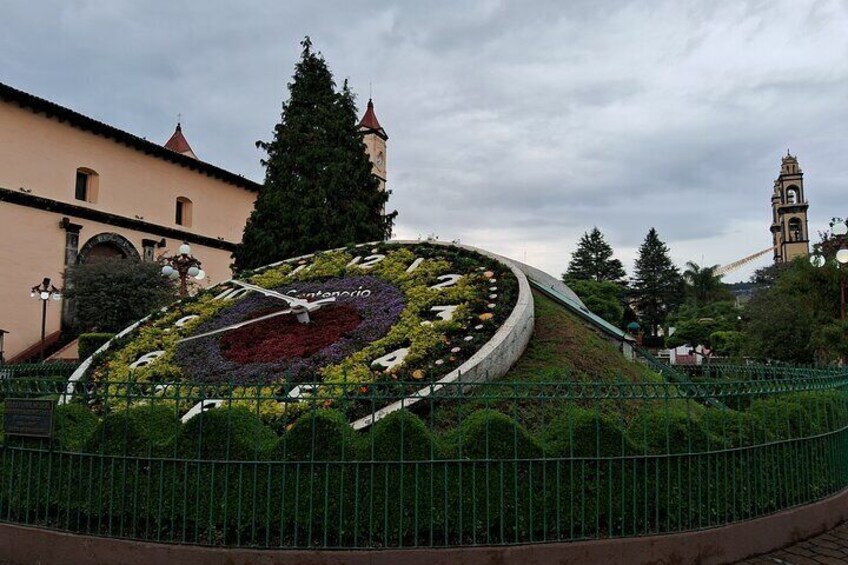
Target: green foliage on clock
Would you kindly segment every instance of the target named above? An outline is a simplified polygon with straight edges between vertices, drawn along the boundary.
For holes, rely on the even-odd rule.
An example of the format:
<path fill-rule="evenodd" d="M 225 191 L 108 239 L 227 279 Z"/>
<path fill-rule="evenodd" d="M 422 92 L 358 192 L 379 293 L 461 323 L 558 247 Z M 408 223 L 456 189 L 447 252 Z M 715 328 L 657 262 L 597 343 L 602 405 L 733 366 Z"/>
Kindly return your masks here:
<path fill-rule="evenodd" d="M 366 344 L 340 360 L 318 369 L 313 378 L 322 383 L 322 392 L 328 397 L 354 385 L 367 385 L 376 381 L 399 382 L 399 394 L 407 383 L 430 382 L 456 368 L 489 339 L 508 316 L 517 297 L 517 280 L 505 265 L 476 253 L 454 247 L 425 244 L 410 245 L 379 243 L 323 253 L 240 274 L 244 281 L 267 288 L 284 288 L 293 284 L 367 276 L 389 283 L 403 293 L 404 303 L 398 318 L 383 336 Z M 237 302 L 218 298 L 229 287 L 223 286 L 205 290 L 162 311 L 155 312 L 132 333 L 116 340 L 110 350 L 96 359 L 86 376 L 87 380 L 106 385 L 105 392 L 94 401 L 96 406 L 118 405 L 123 392 L 137 389 L 137 395 L 155 394 L 182 414 L 202 398 L 215 398 L 215 382 L 194 386 L 167 386 L 188 381 L 175 355 L 181 340 Z M 279 388 L 288 378 L 280 373 L 279 382 L 227 388 L 227 382 L 220 382 L 220 394 L 234 406 L 241 406 L 259 414 L 266 423 L 279 430 L 298 418 L 309 404 L 302 402 L 280 402 L 288 389 Z M 402 348 L 409 349 L 403 363 L 388 370 L 372 366 L 374 360 Z M 430 309 L 440 305 L 456 305 L 450 320 L 441 320 Z M 430 288 L 449 272 L 461 275 L 460 279 L 437 291 Z M 490 278 L 497 281 L 497 305 L 489 304 Z M 153 352 L 159 357 L 146 365 L 138 363 Z M 464 351 L 461 355 L 451 352 L 458 347 Z"/>

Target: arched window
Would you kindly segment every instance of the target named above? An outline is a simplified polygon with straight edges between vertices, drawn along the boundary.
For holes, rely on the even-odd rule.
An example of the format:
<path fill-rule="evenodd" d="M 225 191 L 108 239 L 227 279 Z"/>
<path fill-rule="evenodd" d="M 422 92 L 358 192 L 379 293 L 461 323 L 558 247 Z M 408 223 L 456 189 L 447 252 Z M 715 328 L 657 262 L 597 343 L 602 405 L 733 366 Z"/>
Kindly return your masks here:
<path fill-rule="evenodd" d="M 786 203 L 791 204 L 795 204 L 799 203 L 799 193 L 798 188 L 793 185 L 787 188 L 786 193 Z"/>
<path fill-rule="evenodd" d="M 791 241 L 799 241 L 803 240 L 801 222 L 799 218 L 791 218 L 788 223 L 789 239 Z"/>
<path fill-rule="evenodd" d="M 191 228 L 192 222 L 192 201 L 184 197 L 179 197 L 176 199 L 175 220 L 176 224 Z"/>
<path fill-rule="evenodd" d="M 75 199 L 78 200 L 93 203 L 97 201 L 99 184 L 98 180 L 99 176 L 94 170 L 81 167 L 76 170 L 75 187 Z"/>

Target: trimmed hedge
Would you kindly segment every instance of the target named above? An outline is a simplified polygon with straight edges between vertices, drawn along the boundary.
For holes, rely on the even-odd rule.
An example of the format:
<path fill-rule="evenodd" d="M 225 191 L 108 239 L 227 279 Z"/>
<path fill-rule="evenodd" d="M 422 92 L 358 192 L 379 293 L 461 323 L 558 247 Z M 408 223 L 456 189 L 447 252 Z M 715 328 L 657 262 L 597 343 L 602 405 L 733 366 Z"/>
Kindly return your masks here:
<path fill-rule="evenodd" d="M 177 440 L 177 453 L 186 458 L 209 460 L 263 460 L 267 458 L 277 442 L 277 436 L 264 424 L 256 413 L 244 407 L 237 406 L 230 408 L 220 408 L 204 411 L 190 419 L 180 428 Z"/>
<path fill-rule="evenodd" d="M 53 440 L 55 447 L 65 451 L 79 452 L 83 451 L 87 443 L 95 434 L 99 424 L 98 418 L 84 405 L 75 403 L 58 406 L 54 409 Z"/>
<path fill-rule="evenodd" d="M 86 452 L 97 453 L 112 455 L 171 455 L 169 448 L 180 428 L 180 424 L 175 407 L 159 404 L 150 404 L 133 406 L 127 409 L 107 414 L 93 432 L 86 444 Z"/>
<path fill-rule="evenodd" d="M 104 344 L 113 338 L 117 334 L 111 333 L 82 333 L 78 339 L 78 359 L 82 361 L 89 358 L 91 356 Z"/>
<path fill-rule="evenodd" d="M 611 417 L 594 411 L 575 407 L 571 407 L 548 424 L 542 433 L 542 437 L 549 455 L 553 457 L 611 457 L 636 454 L 642 451 L 617 421 Z"/>
<path fill-rule="evenodd" d="M 722 441 L 717 437 L 706 432 L 700 421 L 692 414 L 675 406 L 671 407 L 663 405 L 644 410 L 638 413 L 631 422 L 628 430 L 629 436 L 645 448 L 645 453 L 658 454 L 695 453 L 720 448 Z"/>
<path fill-rule="evenodd" d="M 7 520 L 29 523 L 50 520 L 84 531 L 92 524 L 116 536 L 133 537 L 152 531 L 163 540 L 247 545 L 384 547 L 401 545 L 488 544 L 646 534 L 717 525 L 816 500 L 845 486 L 842 463 L 848 456 L 844 435 L 812 437 L 801 443 L 777 441 L 795 432 L 809 436 L 841 428 L 847 419 L 844 393 L 816 392 L 753 400 L 751 413 L 700 407 L 687 412 L 686 405 L 660 403 L 633 416 L 627 428 L 610 417 L 572 405 L 542 428 L 541 441 L 507 415 L 490 409 L 476 411 L 443 437 L 435 436 L 419 417 L 408 411 L 394 412 L 363 433 L 352 430 L 341 412 L 323 408 L 303 416 L 279 438 L 248 408 L 217 408 L 179 425 L 172 407 L 146 405 L 107 415 L 99 425 L 83 404 L 57 407 L 53 451 L 39 440 L 14 439 L 4 454 L 0 486 L 0 511 Z M 97 454 L 74 453 L 84 446 Z"/>
<path fill-rule="evenodd" d="M 491 409 L 482 409 L 468 416 L 448 438 L 447 445 L 451 447 L 458 446 L 457 457 L 467 459 L 522 459 L 543 457 L 543 449 L 541 443 L 522 426 L 505 414 Z"/>
<path fill-rule="evenodd" d="M 362 449 L 362 439 L 353 431 L 343 413 L 329 409 L 319 409 L 305 415 L 297 420 L 280 440 L 274 450 L 273 460 L 304 461 L 350 461 L 358 458 Z"/>

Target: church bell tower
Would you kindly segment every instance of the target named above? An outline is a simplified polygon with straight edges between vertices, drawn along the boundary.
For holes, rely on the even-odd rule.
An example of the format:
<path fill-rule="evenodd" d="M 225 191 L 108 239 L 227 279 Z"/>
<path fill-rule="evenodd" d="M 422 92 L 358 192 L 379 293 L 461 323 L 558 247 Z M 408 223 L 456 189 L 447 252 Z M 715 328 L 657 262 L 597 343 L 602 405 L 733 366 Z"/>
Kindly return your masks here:
<path fill-rule="evenodd" d="M 805 197 L 803 182 L 803 174 L 796 157 L 788 153 L 782 159 L 780 175 L 774 182 L 774 190 L 771 198 L 773 214 L 773 221 L 771 227 L 774 246 L 774 259 L 776 263 L 787 262 L 799 256 L 807 256 L 809 252 L 808 218 L 807 214 L 809 206 Z"/>
<path fill-rule="evenodd" d="M 388 137 L 385 131 L 380 124 L 375 114 L 373 101 L 369 99 L 366 112 L 361 120 L 359 124 L 359 131 L 362 136 L 370 162 L 372 163 L 372 174 L 378 178 L 380 182 L 380 190 L 385 191 L 387 175 L 386 168 L 386 144 Z"/>

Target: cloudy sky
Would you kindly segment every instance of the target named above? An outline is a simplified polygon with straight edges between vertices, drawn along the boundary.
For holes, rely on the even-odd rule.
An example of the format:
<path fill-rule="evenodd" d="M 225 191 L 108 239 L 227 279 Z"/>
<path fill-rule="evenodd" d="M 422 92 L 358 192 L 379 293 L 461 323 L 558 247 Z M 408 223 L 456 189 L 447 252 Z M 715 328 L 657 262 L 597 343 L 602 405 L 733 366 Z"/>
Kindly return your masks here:
<path fill-rule="evenodd" d="M 378 116 L 390 137 L 388 152 L 390 207 L 400 211 L 395 236 L 412 238 L 432 234 L 500 252 L 558 274 L 564 270 L 580 234 L 598 225 L 629 269 L 648 228 L 656 227 L 678 263 L 724 264 L 769 246 L 771 187 L 787 148 L 798 157 L 805 174 L 811 233 L 824 228 L 830 216 L 848 214 L 848 1 L 604 1 L 314 1 L 4 0 L 0 9 L 0 80 L 151 140 L 165 142 L 180 112 L 187 137 L 200 158 L 261 182 L 264 175 L 254 141 L 270 139 L 300 50 L 299 41 L 308 33 L 339 81 L 348 77 L 363 110 L 371 88 Z M 750 268 L 728 277 L 730 281 L 748 278 Z"/>

